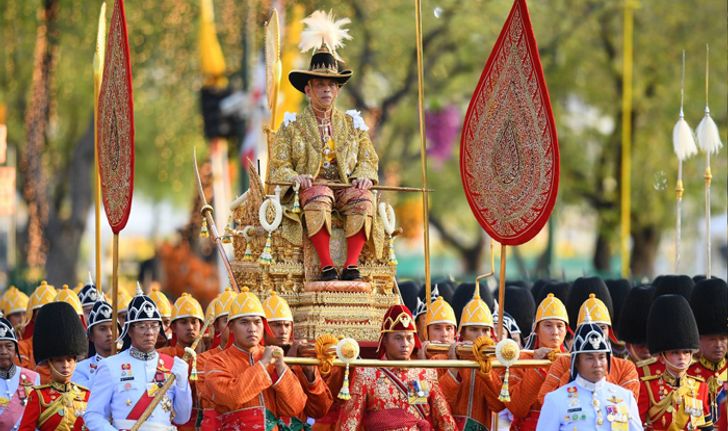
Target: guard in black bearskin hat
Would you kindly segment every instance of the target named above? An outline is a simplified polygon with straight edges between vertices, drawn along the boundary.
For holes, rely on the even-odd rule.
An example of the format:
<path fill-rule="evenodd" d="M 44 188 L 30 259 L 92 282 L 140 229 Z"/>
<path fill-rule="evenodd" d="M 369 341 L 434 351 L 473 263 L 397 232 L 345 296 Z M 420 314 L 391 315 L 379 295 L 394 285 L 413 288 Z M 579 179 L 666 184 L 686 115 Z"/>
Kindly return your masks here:
<path fill-rule="evenodd" d="M 111 355 L 114 340 L 112 337 L 112 306 L 108 303 L 102 298 L 95 303 L 89 315 L 88 326 L 87 331 L 89 343 L 89 357 L 82 361 L 78 364 L 72 378 L 73 382 L 86 387 L 91 387 L 99 362 L 103 359 Z"/>
<path fill-rule="evenodd" d="M 648 312 L 654 297 L 654 287 L 650 285 L 636 286 L 629 292 L 622 309 L 618 331 L 621 340 L 625 342 L 629 359 L 635 362 L 638 369 L 638 373 L 643 377 L 646 373 L 641 368 L 657 362 L 652 356 L 647 345 L 647 337 L 646 333 Z"/>
<path fill-rule="evenodd" d="M 159 353 L 154 349 L 162 323 L 161 315 L 154 302 L 138 288 L 136 295 L 128 305 L 127 316 L 120 338 L 123 342 L 123 350 L 119 353 L 102 360 L 99 364 L 92 386 L 92 394 L 84 418 L 90 430 L 126 430 L 131 429 L 155 397 L 160 389 L 171 375 L 175 375 L 175 382 L 162 396 L 161 401 L 152 412 L 142 429 L 159 430 L 175 430 L 174 424 L 184 424 L 190 419 L 192 405 L 192 393 L 188 380 L 188 366 L 182 359 Z"/>
<path fill-rule="evenodd" d="M 687 374 L 705 379 L 708 386 L 709 392 L 712 418 L 719 430 L 726 430 L 728 426 L 728 407 L 726 400 L 728 389 L 728 287 L 724 281 L 719 279 L 705 279 L 698 282 L 693 290 L 690 302 L 691 307 L 698 325 L 700 350 L 694 357 L 694 361 Z"/>
<path fill-rule="evenodd" d="M 604 336 L 599 325 L 590 322 L 588 318 L 576 330 L 571 350 L 570 383 L 546 395 L 536 429 L 538 431 L 547 431 L 563 429 L 617 430 L 642 431 L 642 427 L 636 401 L 632 392 L 607 381 L 607 377 L 611 364 L 611 351 L 609 342 Z"/>
<path fill-rule="evenodd" d="M 82 323 L 73 307 L 66 302 L 52 302 L 41 307 L 34 327 L 33 344 L 35 358 L 38 364 L 47 363 L 51 372 L 51 382 L 34 388 L 30 394 L 20 426 L 21 431 L 39 430 L 43 431 L 49 430 L 79 431 L 85 429 L 82 415 L 86 409 L 89 396 L 89 390 L 72 382 L 71 378 L 78 358 L 87 355 L 87 341 Z"/>
<path fill-rule="evenodd" d="M 664 295 L 655 299 L 649 311 L 647 329 L 647 338 L 649 349 L 665 367 L 665 372 L 655 375 L 648 375 L 641 378 L 640 397 L 638 403 L 641 418 L 647 430 L 713 430 L 713 425 L 710 410 L 707 384 L 700 378 L 688 375 L 692 354 L 698 350 L 699 344 L 698 328 L 689 303 L 681 295 Z"/>
<path fill-rule="evenodd" d="M 656 277 L 652 284 L 655 288 L 655 297 L 668 294 L 675 294 L 683 296 L 686 300 L 690 301 L 691 294 L 695 284 L 692 278 L 686 275 L 663 275 Z"/>
<path fill-rule="evenodd" d="M 612 318 L 613 322 L 613 327 L 615 331 L 617 338 L 621 340 L 618 330 L 621 317 L 621 312 L 627 297 L 629 293 L 632 289 L 632 285 L 630 281 L 626 279 L 611 279 L 605 280 L 613 305 L 613 314 Z"/>
<path fill-rule="evenodd" d="M 525 343 L 525 339 L 530 335 L 533 326 L 534 318 L 536 311 L 536 303 L 530 291 L 520 287 L 507 285 L 505 289 L 504 309 L 509 315 L 513 317 L 522 332 L 520 336 L 522 343 Z"/>
<path fill-rule="evenodd" d="M 10 321 L 0 317 L 0 430 L 17 430 L 33 385 L 40 385 L 39 375 L 33 371 L 14 365 L 19 356 L 17 335 Z"/>

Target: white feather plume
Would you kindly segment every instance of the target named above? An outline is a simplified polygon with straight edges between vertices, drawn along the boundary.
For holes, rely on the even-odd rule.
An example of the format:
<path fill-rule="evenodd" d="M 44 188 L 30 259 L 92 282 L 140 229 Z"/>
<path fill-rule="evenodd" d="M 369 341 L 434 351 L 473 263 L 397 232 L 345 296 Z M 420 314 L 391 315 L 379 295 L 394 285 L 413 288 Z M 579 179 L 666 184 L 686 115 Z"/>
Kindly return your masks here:
<path fill-rule="evenodd" d="M 697 134 L 698 145 L 703 152 L 708 152 L 712 154 L 717 153 L 723 146 L 718 129 L 716 124 L 710 115 L 709 109 L 706 106 L 705 114 L 698 126 L 696 130 Z"/>
<path fill-rule="evenodd" d="M 682 116 L 682 114 L 673 128 L 673 143 L 674 151 L 679 161 L 683 161 L 694 155 L 698 152 L 695 141 L 693 132 L 688 124 Z"/>
<path fill-rule="evenodd" d="M 328 14 L 325 11 L 316 11 L 303 20 L 305 27 L 301 34 L 301 40 L 299 44 L 299 48 L 302 52 L 313 51 L 321 47 L 322 43 L 326 45 L 337 60 L 342 61 L 335 52 L 340 48 L 344 46 L 344 41 L 353 38 L 349 34 L 349 30 L 343 27 L 351 22 L 349 18 L 344 18 L 336 20 L 331 10 Z"/>

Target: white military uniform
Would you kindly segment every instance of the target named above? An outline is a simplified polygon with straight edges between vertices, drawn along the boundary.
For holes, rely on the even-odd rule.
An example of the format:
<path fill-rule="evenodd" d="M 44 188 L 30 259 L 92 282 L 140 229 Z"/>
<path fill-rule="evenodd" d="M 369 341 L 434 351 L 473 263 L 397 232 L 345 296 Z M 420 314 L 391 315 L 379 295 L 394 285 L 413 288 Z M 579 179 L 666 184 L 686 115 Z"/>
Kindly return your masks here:
<path fill-rule="evenodd" d="M 96 371 L 97 371 L 99 362 L 104 358 L 97 354 L 78 363 L 70 381 L 87 388 L 91 388 Z"/>
<path fill-rule="evenodd" d="M 98 366 L 91 390 L 91 394 L 84 418 L 87 428 L 96 431 L 113 431 L 130 429 L 136 421 L 127 419 L 134 406 L 147 391 L 154 391 L 160 381 L 159 370 L 160 358 L 157 352 L 153 352 L 147 360 L 137 359 L 139 355 L 130 348 L 118 354 L 102 360 Z M 192 393 L 188 380 L 188 365 L 179 358 L 173 358 L 173 364 L 171 371 L 177 378 L 163 399 L 140 430 L 147 431 L 167 431 L 176 430 L 175 424 L 184 424 L 190 419 L 192 405 Z"/>
<path fill-rule="evenodd" d="M 539 418 L 536 431 L 554 431 L 558 430 L 569 431 L 597 430 L 602 431 L 639 431 L 643 430 L 637 404 L 632 392 L 617 385 L 607 382 L 605 378 L 596 383 L 590 382 L 577 375 L 575 380 L 546 395 Z"/>
<path fill-rule="evenodd" d="M 22 414 L 27 401 L 29 389 L 40 384 L 40 378 L 38 374 L 18 366 L 15 366 L 15 373 L 9 378 L 0 378 L 0 428 L 4 431 L 14 431 L 18 429 L 22 418 Z M 21 388 L 21 378 L 24 382 Z"/>

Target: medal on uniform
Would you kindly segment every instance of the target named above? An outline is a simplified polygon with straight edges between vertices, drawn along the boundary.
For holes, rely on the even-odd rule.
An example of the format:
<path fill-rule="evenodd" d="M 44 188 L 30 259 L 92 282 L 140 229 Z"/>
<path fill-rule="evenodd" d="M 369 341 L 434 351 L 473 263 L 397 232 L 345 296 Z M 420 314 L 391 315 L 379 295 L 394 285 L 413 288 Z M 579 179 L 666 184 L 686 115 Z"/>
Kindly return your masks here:
<path fill-rule="evenodd" d="M 0 397 L 0 407 L 7 407 L 10 401 L 10 399 L 5 397 Z"/>
<path fill-rule="evenodd" d="M 426 388 L 421 384 L 425 383 L 417 380 L 409 381 L 408 388 L 408 403 L 412 405 L 416 405 L 427 404 L 428 400 L 427 394 L 425 391 Z"/>
<path fill-rule="evenodd" d="M 149 383 L 151 384 L 148 384 L 147 392 L 148 396 L 153 397 L 154 397 L 159 387 L 158 385 L 154 383 Z"/>

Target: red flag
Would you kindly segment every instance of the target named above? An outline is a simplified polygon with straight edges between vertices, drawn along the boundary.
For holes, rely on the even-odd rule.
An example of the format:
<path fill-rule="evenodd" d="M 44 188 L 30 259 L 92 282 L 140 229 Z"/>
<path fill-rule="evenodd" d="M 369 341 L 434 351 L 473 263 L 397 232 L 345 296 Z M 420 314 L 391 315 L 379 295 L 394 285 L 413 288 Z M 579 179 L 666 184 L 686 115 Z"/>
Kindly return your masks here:
<path fill-rule="evenodd" d="M 464 122 L 461 143 L 461 176 L 468 201 L 477 220 L 490 236 L 502 244 L 514 246 L 525 243 L 536 235 L 548 220 L 556 200 L 559 176 L 559 155 L 557 135 L 549 97 L 525 0 L 515 0 L 509 15 L 493 48 L 471 100 Z"/>
<path fill-rule="evenodd" d="M 108 220 L 113 232 L 117 234 L 126 226 L 131 208 L 134 178 L 134 126 L 131 67 L 124 4 L 123 0 L 116 0 L 114 6 L 106 47 L 103 77 L 98 103 L 98 142 L 99 168 L 104 206 Z"/>

